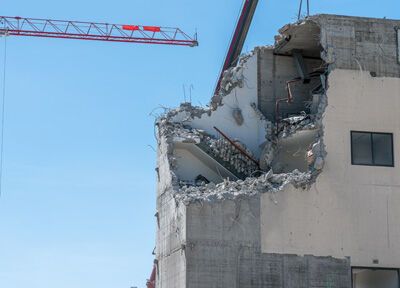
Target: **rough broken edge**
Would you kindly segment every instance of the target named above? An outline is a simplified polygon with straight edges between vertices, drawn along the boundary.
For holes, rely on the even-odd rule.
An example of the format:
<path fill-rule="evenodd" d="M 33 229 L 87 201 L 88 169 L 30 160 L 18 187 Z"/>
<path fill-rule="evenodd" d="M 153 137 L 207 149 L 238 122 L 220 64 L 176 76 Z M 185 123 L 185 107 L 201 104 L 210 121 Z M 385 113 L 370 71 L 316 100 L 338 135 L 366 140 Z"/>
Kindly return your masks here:
<path fill-rule="evenodd" d="M 167 157 L 172 180 L 170 189 L 174 192 L 174 197 L 177 204 L 182 203 L 186 205 L 194 202 L 211 201 L 217 201 L 247 197 L 251 197 L 260 193 L 271 193 L 271 198 L 276 193 L 283 190 L 286 186 L 291 185 L 296 188 L 309 189 L 322 171 L 323 165 L 319 164 L 320 169 L 310 168 L 308 172 L 301 172 L 297 170 L 287 173 L 275 174 L 270 170 L 259 177 L 255 178 L 250 177 L 244 180 L 230 181 L 225 179 L 222 183 L 216 184 L 211 183 L 203 186 L 191 187 L 184 189 L 180 187 L 178 179 L 174 171 L 174 167 L 176 160 L 173 156 L 173 135 L 170 124 L 173 118 L 181 112 L 185 112 L 192 118 L 196 117 L 200 118 L 205 114 L 210 115 L 222 105 L 222 98 L 229 94 L 235 89 L 243 87 L 243 70 L 249 58 L 255 54 L 258 49 L 275 47 L 287 39 L 289 32 L 298 25 L 303 25 L 309 22 L 316 24 L 320 29 L 319 42 L 322 48 L 321 55 L 321 59 L 327 64 L 327 68 L 322 80 L 324 91 L 321 95 L 320 101 L 312 129 L 318 129 L 318 136 L 314 144 L 319 143 L 320 147 L 318 155 L 314 155 L 314 164 L 317 159 L 324 160 L 327 154 L 323 140 L 324 131 L 322 122 L 327 105 L 328 77 L 329 73 L 334 69 L 332 51 L 327 51 L 325 46 L 321 41 L 323 31 L 319 22 L 319 16 L 317 15 L 293 24 L 288 24 L 279 30 L 280 35 L 276 37 L 276 44 L 273 46 L 257 47 L 250 53 L 242 56 L 237 65 L 225 71 L 220 92 L 212 98 L 209 108 L 205 108 L 193 106 L 189 103 L 183 103 L 178 109 L 172 109 L 157 119 L 156 125 L 158 128 L 158 144 L 164 142 L 167 146 L 168 153 Z M 291 135 L 286 135 L 283 137 L 290 137 L 298 131 L 305 129 L 305 127 L 298 126 Z"/>

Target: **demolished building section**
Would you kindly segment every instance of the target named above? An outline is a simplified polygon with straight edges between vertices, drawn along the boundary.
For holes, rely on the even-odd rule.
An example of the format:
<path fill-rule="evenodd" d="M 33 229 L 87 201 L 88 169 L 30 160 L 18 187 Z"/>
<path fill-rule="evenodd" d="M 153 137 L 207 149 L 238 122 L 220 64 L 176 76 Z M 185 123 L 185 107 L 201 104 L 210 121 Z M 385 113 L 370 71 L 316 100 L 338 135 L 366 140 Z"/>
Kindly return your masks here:
<path fill-rule="evenodd" d="M 225 190 L 240 194 L 253 193 L 256 186 L 266 186 L 258 192 L 275 192 L 289 183 L 305 187 L 315 179 L 322 168 L 324 155 L 322 117 L 327 104 L 326 97 L 328 67 L 323 60 L 309 59 L 302 55 L 313 54 L 314 49 L 318 51 L 320 47 L 317 41 L 289 56 L 276 56 L 276 47 L 258 47 L 250 54 L 242 57 L 238 65 L 226 71 L 222 80 L 220 93 L 212 98 L 211 109 L 202 109 L 186 103 L 162 116 L 157 123 L 160 136 L 165 138 L 172 150 L 169 160 L 177 189 L 177 198 L 188 198 L 196 194 L 206 198 L 208 194 L 214 194 Z M 262 61 L 267 62 L 268 58 L 276 62 L 272 77 L 259 69 L 271 69 L 270 63 L 256 63 Z M 319 32 L 312 24 L 312 28 L 306 27 L 313 32 L 312 37 L 318 38 Z M 270 81 L 265 85 L 257 84 L 261 81 Z M 195 190 L 204 191 L 199 195 Z M 194 196 L 192 200 L 201 200 Z M 249 181 L 254 184 L 248 186 Z M 268 112 L 272 105 L 273 110 Z"/>
<path fill-rule="evenodd" d="M 257 47 L 249 54 L 242 57 L 237 66 L 225 71 L 219 94 L 212 98 L 209 108 L 194 107 L 188 102 L 176 109 L 172 109 L 159 118 L 156 124 L 158 136 L 158 189 L 157 208 L 158 226 L 156 255 L 157 259 L 157 287 L 351 287 L 350 261 L 347 257 L 340 258 L 262 253 L 260 200 L 263 194 L 279 206 L 275 196 L 289 186 L 307 192 L 312 187 L 324 169 L 327 153 L 324 141 L 324 114 L 328 105 L 329 75 L 334 69 L 371 69 L 375 76 L 400 76 L 398 64 L 388 68 L 378 56 L 387 57 L 393 39 L 388 38 L 377 44 L 381 52 L 374 56 L 373 61 L 363 54 L 368 43 L 361 43 L 365 37 L 370 37 L 377 27 L 364 28 L 367 19 L 326 15 L 318 15 L 282 28 L 274 46 Z M 355 26 L 361 27 L 356 34 L 354 49 L 342 39 L 350 36 Z M 387 30 L 395 24 L 389 21 L 379 25 Z M 341 20 L 341 25 L 334 24 Z"/>

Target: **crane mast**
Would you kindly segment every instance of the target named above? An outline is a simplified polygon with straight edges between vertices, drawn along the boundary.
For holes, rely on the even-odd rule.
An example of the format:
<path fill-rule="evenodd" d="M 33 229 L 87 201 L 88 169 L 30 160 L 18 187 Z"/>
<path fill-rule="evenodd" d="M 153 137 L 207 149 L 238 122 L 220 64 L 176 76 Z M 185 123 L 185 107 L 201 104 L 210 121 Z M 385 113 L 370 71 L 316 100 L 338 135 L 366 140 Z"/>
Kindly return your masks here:
<path fill-rule="evenodd" d="M 0 34 L 8 36 L 22 36 L 69 39 L 105 41 L 114 42 L 173 45 L 194 47 L 198 45 L 197 36 L 190 36 L 178 28 L 163 27 L 157 26 L 148 26 L 125 24 L 116 24 L 89 22 L 61 20 L 40 19 L 17 17 L 0 16 Z"/>

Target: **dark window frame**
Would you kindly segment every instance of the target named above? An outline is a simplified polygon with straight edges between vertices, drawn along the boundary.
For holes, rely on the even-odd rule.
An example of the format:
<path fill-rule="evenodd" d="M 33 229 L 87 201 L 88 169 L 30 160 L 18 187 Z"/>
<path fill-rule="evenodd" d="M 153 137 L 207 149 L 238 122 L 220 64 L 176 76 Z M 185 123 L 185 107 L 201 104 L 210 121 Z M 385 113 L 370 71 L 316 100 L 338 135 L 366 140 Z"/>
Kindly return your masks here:
<path fill-rule="evenodd" d="M 354 288 L 355 288 L 354 285 L 353 270 L 361 270 L 359 269 L 371 270 L 378 271 L 376 270 L 389 271 L 393 271 L 397 272 L 398 278 L 398 285 L 400 288 L 400 269 L 396 268 L 375 267 L 357 266 L 352 266 L 351 269 L 351 287 Z"/>
<path fill-rule="evenodd" d="M 387 132 L 379 132 L 365 131 L 361 131 L 351 130 L 350 136 L 351 148 L 351 163 L 352 165 L 363 166 L 367 166 L 386 167 L 395 167 L 394 145 L 393 133 Z M 371 163 L 373 164 L 362 164 L 354 163 L 353 150 L 354 152 L 353 141 L 353 133 L 361 133 L 370 134 L 371 140 L 371 153 L 373 163 L 374 161 L 374 150 L 373 139 L 372 139 L 374 134 L 381 135 L 390 135 L 391 137 L 391 146 L 392 164 L 388 165 L 380 164 Z"/>
<path fill-rule="evenodd" d="M 396 35 L 396 42 L 397 52 L 396 50 L 397 58 L 397 63 L 400 64 L 400 25 L 399 27 L 395 27 Z"/>

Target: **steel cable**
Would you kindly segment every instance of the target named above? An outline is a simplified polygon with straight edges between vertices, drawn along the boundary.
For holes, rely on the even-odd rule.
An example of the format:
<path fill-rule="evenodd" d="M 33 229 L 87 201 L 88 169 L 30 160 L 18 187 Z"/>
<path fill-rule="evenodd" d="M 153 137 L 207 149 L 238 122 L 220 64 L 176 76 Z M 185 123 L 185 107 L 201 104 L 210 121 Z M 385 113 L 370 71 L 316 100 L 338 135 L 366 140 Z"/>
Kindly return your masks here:
<path fill-rule="evenodd" d="M 6 88 L 6 76 L 7 56 L 7 35 L 4 35 L 4 48 L 3 69 L 3 81 L 2 106 L 1 111 L 2 109 L 1 124 L 1 129 L 0 150 L 0 198 L 2 195 L 2 190 L 3 168 L 3 162 L 4 140 L 5 108 Z"/>

